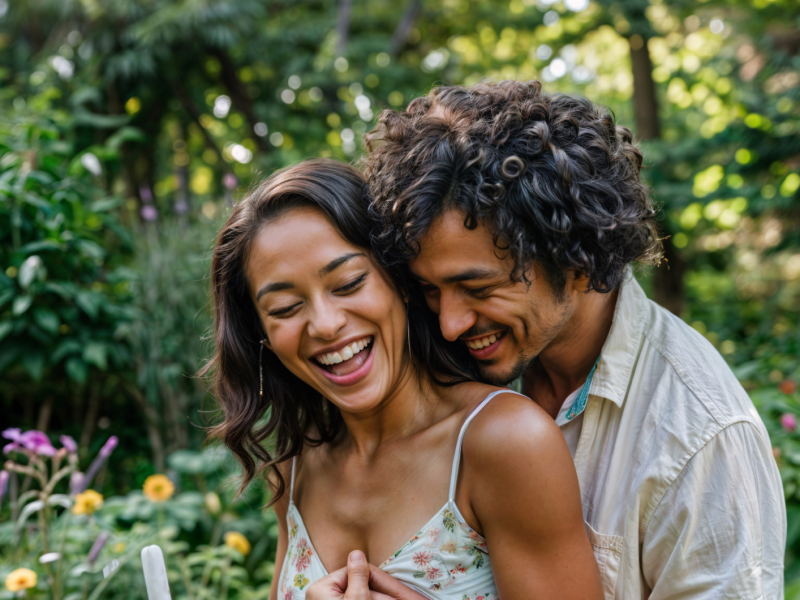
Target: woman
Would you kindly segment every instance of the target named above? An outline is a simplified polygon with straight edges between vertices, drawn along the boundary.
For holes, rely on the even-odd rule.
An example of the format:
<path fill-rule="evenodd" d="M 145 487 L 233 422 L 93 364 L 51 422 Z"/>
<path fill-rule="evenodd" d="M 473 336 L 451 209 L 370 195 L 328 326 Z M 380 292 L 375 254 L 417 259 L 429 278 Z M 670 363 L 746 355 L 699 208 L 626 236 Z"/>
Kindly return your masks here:
<path fill-rule="evenodd" d="M 343 567 L 351 550 L 362 550 L 368 561 L 415 590 L 414 598 L 528 600 L 532 598 L 588 599 L 603 597 L 598 571 L 583 524 L 577 478 L 561 431 L 537 405 L 521 395 L 471 381 L 457 346 L 446 344 L 428 310 L 375 261 L 369 243 L 368 199 L 364 180 L 355 168 L 330 160 L 312 160 L 274 174 L 236 207 L 220 233 L 212 261 L 216 352 L 210 365 L 225 418 L 215 431 L 243 464 L 243 488 L 259 473 L 267 473 L 280 528 L 271 600 L 302 599 L 317 580 L 315 598 L 324 598 L 330 589 L 328 573 Z"/>

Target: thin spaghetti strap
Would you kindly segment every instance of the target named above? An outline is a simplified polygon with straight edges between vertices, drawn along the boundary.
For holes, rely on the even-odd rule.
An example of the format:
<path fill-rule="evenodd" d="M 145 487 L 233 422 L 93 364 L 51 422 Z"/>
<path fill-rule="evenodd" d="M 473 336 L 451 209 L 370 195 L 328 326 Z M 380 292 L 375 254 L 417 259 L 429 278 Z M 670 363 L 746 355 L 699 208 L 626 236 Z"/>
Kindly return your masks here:
<path fill-rule="evenodd" d="M 296 455 L 292 459 L 291 475 L 290 482 L 290 502 L 293 502 L 293 493 L 295 477 L 295 473 Z"/>
<path fill-rule="evenodd" d="M 510 389 L 501 389 L 490 394 L 472 411 L 463 424 L 458 437 L 452 468 L 448 498 L 450 503 L 454 504 L 454 498 L 456 489 L 462 444 L 465 433 L 469 424 L 474 418 L 495 396 L 505 393 L 510 393 L 527 397 Z"/>

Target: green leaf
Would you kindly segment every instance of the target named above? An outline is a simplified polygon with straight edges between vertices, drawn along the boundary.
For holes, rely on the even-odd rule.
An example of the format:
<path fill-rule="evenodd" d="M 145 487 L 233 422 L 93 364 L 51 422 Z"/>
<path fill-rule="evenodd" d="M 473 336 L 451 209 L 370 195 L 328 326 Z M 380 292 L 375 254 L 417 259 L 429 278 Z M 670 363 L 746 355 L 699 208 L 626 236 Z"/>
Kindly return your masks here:
<path fill-rule="evenodd" d="M 96 318 L 102 301 L 102 297 L 95 293 L 84 290 L 83 291 L 79 291 L 76 297 L 76 303 L 87 315 L 93 319 Z"/>
<path fill-rule="evenodd" d="M 15 294 L 15 290 L 7 290 L 0 293 L 0 308 L 13 298 Z"/>
<path fill-rule="evenodd" d="M 44 250 L 53 250 L 57 251 L 62 249 L 62 245 L 53 240 L 42 240 L 34 242 L 26 244 L 20 248 L 20 252 L 27 254 Z"/>
<path fill-rule="evenodd" d="M 33 296 L 29 295 L 22 295 L 15 298 L 12 306 L 12 314 L 15 316 L 19 316 L 26 312 L 31 305 L 33 300 Z"/>
<path fill-rule="evenodd" d="M 88 367 L 79 357 L 71 357 L 66 363 L 65 368 L 68 375 L 72 380 L 78 383 L 85 383 L 88 375 Z"/>
<path fill-rule="evenodd" d="M 34 381 L 40 381 L 43 374 L 45 363 L 45 355 L 41 352 L 28 350 L 23 354 L 21 362 L 23 367 L 28 373 Z"/>
<path fill-rule="evenodd" d="M 106 370 L 107 366 L 107 349 L 105 345 L 97 342 L 90 342 L 85 348 L 83 352 L 83 360 L 87 363 L 95 365 L 102 370 Z"/>
<path fill-rule="evenodd" d="M 80 353 L 83 347 L 80 343 L 75 340 L 71 339 L 62 342 L 56 349 L 51 356 L 51 360 L 53 364 L 56 364 L 62 360 L 66 355 Z"/>
<path fill-rule="evenodd" d="M 57 334 L 59 329 L 60 320 L 57 314 L 51 310 L 43 308 L 37 308 L 33 312 L 34 321 L 44 330 L 52 334 Z"/>
<path fill-rule="evenodd" d="M 90 211 L 95 212 L 104 212 L 112 210 L 118 208 L 122 203 L 122 198 L 118 197 L 110 197 L 93 202 L 89 207 Z"/>
<path fill-rule="evenodd" d="M 11 321 L 0 322 L 0 341 L 2 341 L 8 334 L 12 330 L 14 325 Z"/>

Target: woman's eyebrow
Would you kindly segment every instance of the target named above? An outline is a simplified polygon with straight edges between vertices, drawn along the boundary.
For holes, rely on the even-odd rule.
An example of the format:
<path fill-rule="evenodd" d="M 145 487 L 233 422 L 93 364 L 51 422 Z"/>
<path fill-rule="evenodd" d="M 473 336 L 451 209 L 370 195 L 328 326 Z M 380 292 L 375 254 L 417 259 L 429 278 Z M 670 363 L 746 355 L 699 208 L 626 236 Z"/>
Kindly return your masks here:
<path fill-rule="evenodd" d="M 276 282 L 267 284 L 261 288 L 258 292 L 256 298 L 257 303 L 262 296 L 268 293 L 291 289 L 295 287 L 293 283 L 287 282 Z"/>
<path fill-rule="evenodd" d="M 351 253 L 343 255 L 333 260 L 320 270 L 319 273 L 320 277 L 324 276 L 330 273 L 336 269 L 340 266 L 352 259 L 356 257 L 362 256 L 366 256 L 364 253 L 359 252 L 355 253 Z"/>

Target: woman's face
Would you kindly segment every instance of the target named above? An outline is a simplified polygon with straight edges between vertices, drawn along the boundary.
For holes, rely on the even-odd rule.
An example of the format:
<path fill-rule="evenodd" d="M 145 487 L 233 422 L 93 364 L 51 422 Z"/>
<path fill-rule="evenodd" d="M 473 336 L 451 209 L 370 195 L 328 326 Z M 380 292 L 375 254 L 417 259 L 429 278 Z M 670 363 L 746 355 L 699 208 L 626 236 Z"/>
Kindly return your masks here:
<path fill-rule="evenodd" d="M 342 238 L 320 210 L 313 208 L 297 208 L 290 211 L 263 226 L 256 237 L 245 269 L 251 295 L 268 337 L 268 346 L 291 372 L 317 390 L 345 412 L 363 413 L 375 408 L 393 391 L 403 372 L 403 351 L 406 328 L 406 308 L 400 296 L 380 273 L 368 251 L 352 245 Z"/>

